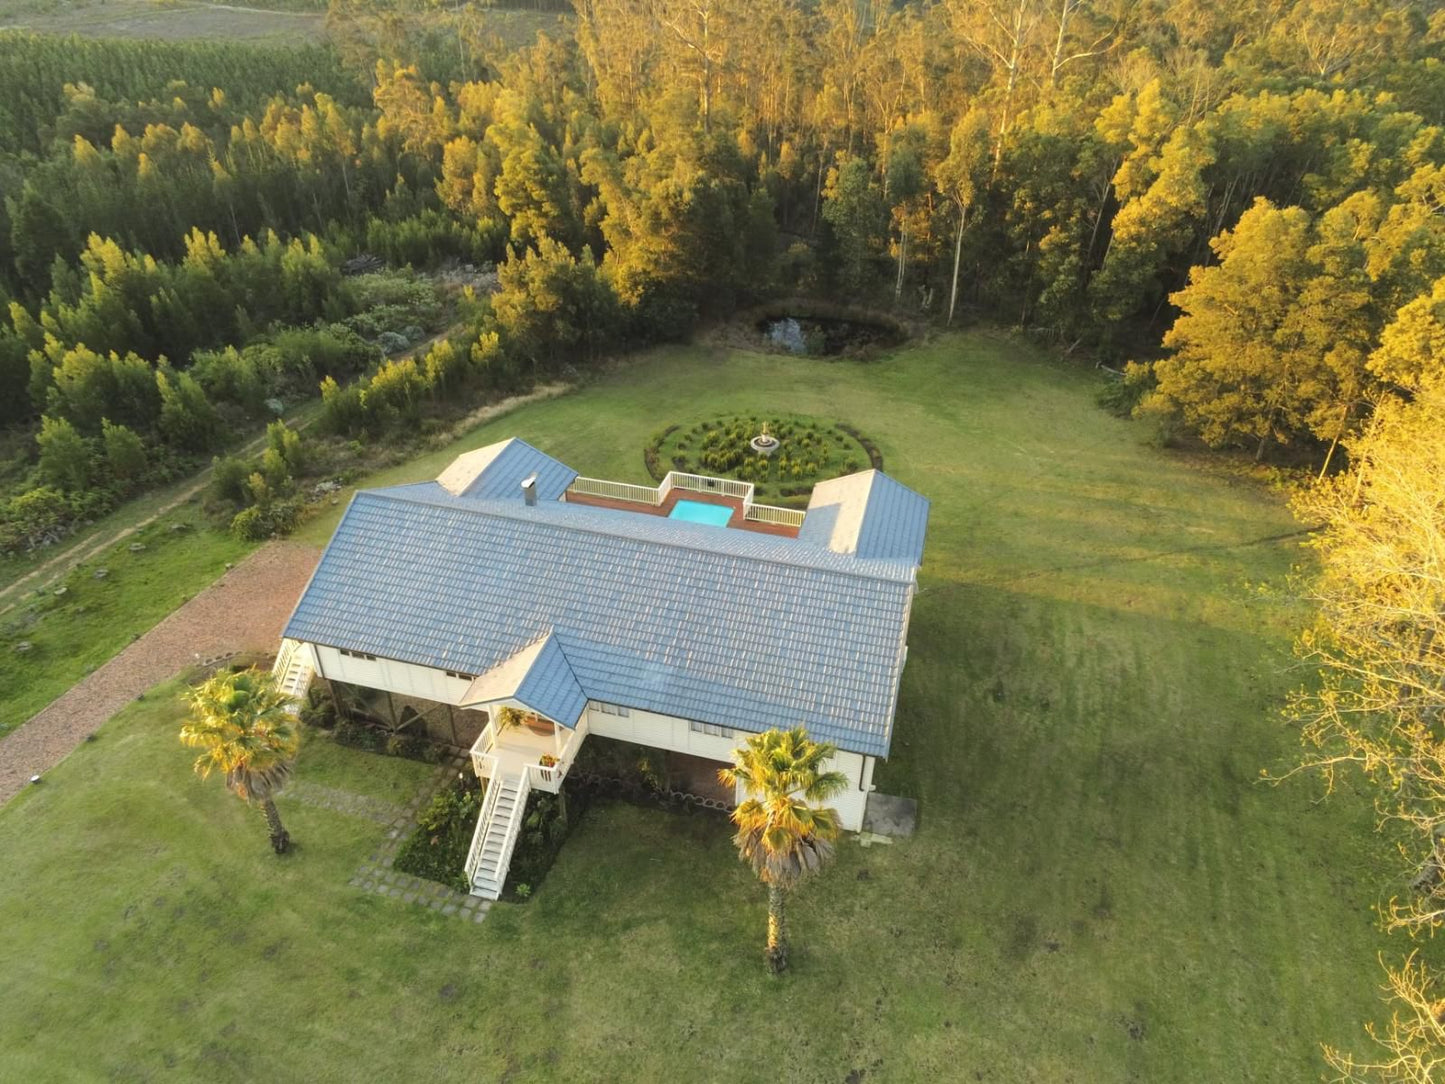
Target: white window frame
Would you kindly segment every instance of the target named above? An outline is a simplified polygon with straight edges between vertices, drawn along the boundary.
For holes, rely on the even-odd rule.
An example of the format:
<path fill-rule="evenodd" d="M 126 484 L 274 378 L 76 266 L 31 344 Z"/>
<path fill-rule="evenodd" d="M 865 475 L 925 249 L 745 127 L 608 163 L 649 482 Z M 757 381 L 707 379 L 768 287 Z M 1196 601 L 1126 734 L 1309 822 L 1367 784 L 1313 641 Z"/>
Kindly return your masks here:
<path fill-rule="evenodd" d="M 591 701 L 590 705 L 592 709 L 597 711 L 602 714 L 615 716 L 625 718 L 630 717 L 630 709 L 624 706 L 595 701 Z"/>
<path fill-rule="evenodd" d="M 695 733 L 732 740 L 736 738 L 737 734 L 735 730 L 717 725 L 704 723 L 696 721 L 689 721 L 690 730 Z"/>

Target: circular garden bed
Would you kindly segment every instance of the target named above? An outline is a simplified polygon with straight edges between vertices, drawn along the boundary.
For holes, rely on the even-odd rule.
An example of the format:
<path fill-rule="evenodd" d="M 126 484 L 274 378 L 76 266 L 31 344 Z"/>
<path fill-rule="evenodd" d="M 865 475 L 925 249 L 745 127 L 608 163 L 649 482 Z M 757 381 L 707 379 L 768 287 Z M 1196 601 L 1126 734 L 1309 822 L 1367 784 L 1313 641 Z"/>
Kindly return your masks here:
<path fill-rule="evenodd" d="M 647 449 L 647 467 L 658 482 L 671 470 L 752 482 L 758 502 L 801 506 L 817 482 L 882 465 L 881 456 L 872 442 L 851 427 L 796 414 L 713 416 L 694 423 L 673 426 L 661 433 Z M 767 423 L 767 432 L 778 440 L 777 449 L 767 456 L 757 453 L 750 444 Z"/>

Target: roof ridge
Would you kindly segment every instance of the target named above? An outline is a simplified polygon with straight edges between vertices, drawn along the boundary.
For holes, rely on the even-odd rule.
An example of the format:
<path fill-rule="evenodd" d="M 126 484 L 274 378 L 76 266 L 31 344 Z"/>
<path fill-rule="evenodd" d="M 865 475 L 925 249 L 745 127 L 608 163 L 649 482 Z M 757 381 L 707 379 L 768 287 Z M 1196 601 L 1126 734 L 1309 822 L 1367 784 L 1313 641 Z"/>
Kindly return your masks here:
<path fill-rule="evenodd" d="M 787 560 L 787 556 L 776 558 L 740 551 L 715 549 L 689 541 L 644 537 L 624 532 L 608 530 L 596 524 L 553 521 L 553 525 L 577 532 L 615 538 L 625 538 L 639 543 L 725 556 L 765 565 L 785 564 L 814 571 L 880 582 L 907 582 L 913 578 L 912 567 L 900 561 L 877 558 L 862 558 L 807 543 L 800 544 L 801 551 L 827 559 L 829 563 Z M 501 502 L 432 494 L 419 500 L 393 492 L 398 486 L 358 491 L 352 500 L 368 497 L 409 504 L 427 504 L 477 515 L 492 515 L 512 521 L 537 523 L 536 510 L 546 505 L 512 507 Z M 627 513 L 622 510 L 577 506 L 594 511 Z M 841 561 L 866 567 L 836 567 L 831 561 Z M 757 538 L 772 537 L 758 534 Z"/>

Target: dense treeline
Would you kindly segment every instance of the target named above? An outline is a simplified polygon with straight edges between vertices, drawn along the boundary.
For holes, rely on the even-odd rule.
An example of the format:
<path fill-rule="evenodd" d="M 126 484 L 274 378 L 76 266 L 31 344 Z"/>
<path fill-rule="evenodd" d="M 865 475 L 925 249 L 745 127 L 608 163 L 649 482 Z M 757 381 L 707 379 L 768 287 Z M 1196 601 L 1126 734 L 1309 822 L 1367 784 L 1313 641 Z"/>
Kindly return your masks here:
<path fill-rule="evenodd" d="M 336 0 L 327 17 L 339 51 L 76 42 L 2 35 L 0 284 L 11 300 L 0 355 L 5 420 L 102 442 L 106 423 L 134 428 L 150 452 L 206 450 L 208 426 L 162 425 L 161 393 L 221 412 L 304 391 L 257 351 L 287 333 L 357 336 L 381 358 L 380 324 L 334 331 L 361 314 L 338 267 L 357 252 L 423 268 L 445 260 L 499 263 L 500 292 L 467 310 L 468 326 L 428 357 L 394 362 L 352 387 L 346 379 L 367 366 L 349 339 L 299 371 L 327 379 L 327 418 L 335 431 L 369 435 L 408 425 L 446 401 L 507 388 L 627 344 L 683 334 L 697 321 L 779 290 L 884 298 L 950 323 L 964 310 L 991 314 L 1112 362 L 1140 356 L 1122 395 L 1214 444 L 1321 451 L 1357 430 L 1398 375 L 1386 349 L 1445 275 L 1441 220 L 1445 81 L 1435 9 L 1378 0 L 1243 3 L 978 0 L 891 4 L 876 0 L 575 0 L 575 32 L 508 55 L 486 36 L 485 13 L 462 7 L 415 30 L 392 12 Z M 77 372 L 111 374 L 87 382 L 84 408 L 67 398 Z"/>
<path fill-rule="evenodd" d="M 344 68 L 332 49 L 316 46 L 264 50 L 223 42 L 177 42 L 44 37 L 13 32 L 0 32 L 0 152 L 43 152 L 57 136 L 66 138 L 65 130 L 89 117 L 138 129 L 148 122 L 168 119 L 174 98 L 209 98 L 218 90 L 216 107 L 229 109 L 235 118 L 258 110 L 276 92 L 306 83 L 350 106 L 366 104 L 365 82 Z M 66 87 L 87 87 L 86 101 L 72 101 Z"/>

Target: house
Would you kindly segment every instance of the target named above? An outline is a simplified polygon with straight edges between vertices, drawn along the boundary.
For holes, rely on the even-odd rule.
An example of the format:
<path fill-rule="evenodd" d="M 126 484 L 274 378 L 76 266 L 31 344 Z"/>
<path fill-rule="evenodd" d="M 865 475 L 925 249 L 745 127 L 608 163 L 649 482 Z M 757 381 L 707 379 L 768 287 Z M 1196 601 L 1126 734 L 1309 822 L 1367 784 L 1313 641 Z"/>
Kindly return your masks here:
<path fill-rule="evenodd" d="M 530 790 L 557 792 L 589 734 L 660 748 L 710 784 L 746 734 L 799 725 L 838 748 L 831 767 L 845 773 L 851 786 L 835 803 L 846 830 L 861 830 L 875 765 L 889 750 L 929 506 L 927 500 L 876 469 L 831 480 L 815 487 L 806 511 L 755 504 L 751 483 L 672 472 L 656 488 L 586 478 L 517 438 L 461 455 L 433 481 L 357 492 L 285 628 L 276 668 L 289 692 L 300 693 L 315 675 L 398 723 L 417 720 L 471 749 L 473 766 L 488 784 L 468 866 L 476 893 L 494 899 L 500 892 Z M 498 708 L 518 708 L 527 724 L 499 729 Z"/>

